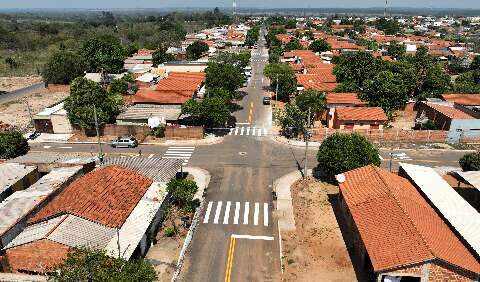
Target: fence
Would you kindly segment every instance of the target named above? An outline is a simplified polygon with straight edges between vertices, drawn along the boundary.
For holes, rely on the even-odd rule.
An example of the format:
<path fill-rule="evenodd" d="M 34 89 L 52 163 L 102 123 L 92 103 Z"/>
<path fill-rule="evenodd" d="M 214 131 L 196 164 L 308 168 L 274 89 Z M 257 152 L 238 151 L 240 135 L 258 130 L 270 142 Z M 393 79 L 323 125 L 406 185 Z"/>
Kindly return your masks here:
<path fill-rule="evenodd" d="M 168 139 L 203 139 L 204 135 L 204 128 L 199 126 L 182 128 L 180 127 L 171 126 L 167 126 L 165 130 L 165 137 Z"/>
<path fill-rule="evenodd" d="M 313 129 L 312 134 L 312 141 L 323 141 L 327 137 L 335 133 L 350 133 L 354 132 L 366 137 L 371 141 L 382 142 L 389 142 L 393 141 L 398 142 L 425 142 L 442 143 L 446 142 L 448 131 L 436 130 L 412 130 L 390 129 L 386 129 L 382 130 L 378 129 L 362 130 L 340 130 L 334 129 L 323 128 L 319 129 Z"/>
<path fill-rule="evenodd" d="M 70 85 L 56 84 L 48 84 L 47 89 L 49 93 L 64 92 L 70 92 Z"/>
<path fill-rule="evenodd" d="M 126 136 L 131 135 L 135 136 L 139 140 L 143 140 L 146 136 L 150 134 L 152 130 L 148 126 L 126 125 L 106 124 L 98 129 L 101 136 Z M 96 131 L 94 128 L 85 130 L 81 128 L 77 125 L 73 125 L 73 129 L 75 134 L 83 134 L 89 137 L 96 136 Z"/>

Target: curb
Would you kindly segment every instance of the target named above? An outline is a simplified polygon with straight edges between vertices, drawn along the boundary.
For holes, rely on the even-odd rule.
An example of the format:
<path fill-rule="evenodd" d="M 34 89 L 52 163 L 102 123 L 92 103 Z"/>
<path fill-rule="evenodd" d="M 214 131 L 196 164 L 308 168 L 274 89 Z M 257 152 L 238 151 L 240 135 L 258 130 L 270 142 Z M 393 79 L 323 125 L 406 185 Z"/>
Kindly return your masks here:
<path fill-rule="evenodd" d="M 168 140 L 162 143 L 155 143 L 151 142 L 139 143 L 139 145 L 152 146 L 173 146 L 177 145 L 178 146 L 182 145 L 201 146 L 205 146 L 219 144 L 223 142 L 224 138 L 222 137 L 217 137 L 215 138 L 203 139 L 196 141 L 178 140 L 180 141 L 172 140 Z M 70 144 L 97 145 L 98 142 L 89 141 L 85 142 L 75 141 L 56 141 L 54 140 L 50 141 L 46 140 L 45 142 L 31 142 L 31 144 L 43 144 L 48 143 L 63 144 L 67 145 Z M 105 145 L 109 145 L 109 142 L 102 141 L 100 144 Z"/>
<path fill-rule="evenodd" d="M 194 177 L 195 181 L 199 185 L 199 189 L 196 194 L 195 198 L 200 200 L 200 204 L 197 208 L 195 212 L 193 220 L 186 237 L 180 253 L 176 267 L 177 268 L 171 280 L 173 282 L 177 281 L 184 263 L 185 255 L 188 248 L 193 238 L 194 233 L 197 227 L 199 222 L 200 214 L 203 209 L 205 201 L 203 200 L 205 199 L 203 195 L 209 184 L 211 177 L 210 173 L 206 170 L 200 168 L 194 167 L 188 167 L 184 169 L 184 172 L 190 172 Z M 200 177 L 204 178 L 199 181 Z"/>
<path fill-rule="evenodd" d="M 272 140 L 277 143 L 284 145 L 298 147 L 302 148 L 306 147 L 306 146 L 305 142 L 294 140 L 290 140 L 282 136 L 280 136 L 276 135 L 278 136 L 273 136 Z M 320 147 L 321 143 L 317 142 L 309 142 L 309 147 L 318 149 Z"/>

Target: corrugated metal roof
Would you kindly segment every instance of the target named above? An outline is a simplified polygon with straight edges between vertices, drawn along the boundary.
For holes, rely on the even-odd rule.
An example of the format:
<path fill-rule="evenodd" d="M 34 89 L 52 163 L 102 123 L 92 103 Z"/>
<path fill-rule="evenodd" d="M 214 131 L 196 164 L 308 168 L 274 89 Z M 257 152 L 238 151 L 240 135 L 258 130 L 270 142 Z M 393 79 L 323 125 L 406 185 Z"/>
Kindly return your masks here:
<path fill-rule="evenodd" d="M 69 214 L 55 217 L 51 219 L 28 226 L 12 241 L 3 249 L 8 249 L 42 239 L 47 239 L 71 247 L 86 247 L 96 249 L 104 249 L 116 234 L 117 229 L 109 227 Z"/>
<path fill-rule="evenodd" d="M 120 229 L 117 238 L 116 236 L 110 241 L 105 249 L 106 253 L 116 257 L 120 256 L 127 260 L 129 259 L 140 242 L 161 206 L 167 195 L 165 183 L 153 183 L 149 188 L 132 212 Z"/>
<path fill-rule="evenodd" d="M 24 216 L 41 201 L 50 194 L 73 177 L 82 173 L 83 166 L 74 166 L 70 167 L 65 167 L 53 169 L 51 172 L 43 177 L 34 184 L 25 190 L 16 192 L 0 203 L 0 235 L 1 235 L 20 219 Z"/>
<path fill-rule="evenodd" d="M 444 179 L 431 168 L 427 167 L 409 164 L 401 163 L 401 167 L 412 181 L 418 186 L 423 193 L 449 223 L 456 230 L 478 255 L 480 255 L 480 214 L 453 189 Z"/>
<path fill-rule="evenodd" d="M 459 171 L 454 172 L 470 184 L 480 191 L 480 171 L 469 171 L 467 172 Z"/>
<path fill-rule="evenodd" d="M 8 249 L 17 246 L 29 243 L 38 240 L 45 238 L 67 215 L 63 215 L 37 224 L 26 227 L 18 236 L 7 245 L 4 249 Z"/>
<path fill-rule="evenodd" d="M 47 237 L 50 240 L 72 247 L 86 247 L 96 249 L 104 249 L 106 246 L 115 236 L 117 229 L 113 228 L 97 223 L 72 215 L 68 215 L 66 219 Z"/>
<path fill-rule="evenodd" d="M 34 152 L 6 161 L 9 163 L 14 163 L 37 164 L 52 164 L 56 163 L 61 164 L 74 164 L 81 165 L 89 163 L 97 160 L 97 157 L 92 156 L 90 157 L 83 154 L 56 154 L 36 152 Z"/>
<path fill-rule="evenodd" d="M 106 157 L 102 166 L 117 165 L 123 166 L 130 169 L 135 171 L 151 179 L 155 182 L 167 182 L 174 177 L 175 177 L 176 173 L 180 171 L 183 160 L 175 159 L 165 159 L 157 158 L 137 157 L 133 158 L 131 157 Z"/>
<path fill-rule="evenodd" d="M 136 120 L 141 119 L 147 119 L 153 117 L 165 118 L 167 120 L 177 120 L 181 113 L 181 106 L 177 105 L 148 105 L 150 106 L 142 105 L 137 105 L 139 104 L 129 107 L 123 112 L 117 116 L 117 119 L 132 119 Z"/>
<path fill-rule="evenodd" d="M 24 177 L 34 171 L 37 168 L 34 166 L 26 166 L 22 164 L 14 163 L 2 163 L 0 166 L 0 195 L 2 193 Z M 1 202 L 1 197 L 0 200 Z"/>

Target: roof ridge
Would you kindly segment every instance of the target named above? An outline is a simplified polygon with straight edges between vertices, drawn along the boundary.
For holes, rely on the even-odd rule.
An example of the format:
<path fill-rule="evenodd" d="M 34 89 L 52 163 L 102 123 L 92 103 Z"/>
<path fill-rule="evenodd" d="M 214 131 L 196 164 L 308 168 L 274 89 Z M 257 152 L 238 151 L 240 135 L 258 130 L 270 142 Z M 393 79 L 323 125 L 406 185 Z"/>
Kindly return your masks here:
<path fill-rule="evenodd" d="M 398 206 L 403 212 L 412 224 L 412 225 L 415 229 L 420 237 L 422 241 L 431 254 L 433 259 L 434 258 L 438 258 L 433 251 L 430 246 L 427 242 L 424 236 L 419 230 L 415 223 L 410 216 L 406 211 L 403 206 L 397 198 L 395 194 L 393 193 L 389 187 L 389 185 L 384 177 L 379 172 L 378 170 L 381 169 L 374 165 L 371 165 L 378 176 L 385 186 L 388 187 L 388 192 L 393 198 L 397 204 Z M 387 171 L 387 173 L 392 173 Z M 401 176 L 396 175 L 399 177 Z M 407 181 L 409 180 L 404 179 Z"/>

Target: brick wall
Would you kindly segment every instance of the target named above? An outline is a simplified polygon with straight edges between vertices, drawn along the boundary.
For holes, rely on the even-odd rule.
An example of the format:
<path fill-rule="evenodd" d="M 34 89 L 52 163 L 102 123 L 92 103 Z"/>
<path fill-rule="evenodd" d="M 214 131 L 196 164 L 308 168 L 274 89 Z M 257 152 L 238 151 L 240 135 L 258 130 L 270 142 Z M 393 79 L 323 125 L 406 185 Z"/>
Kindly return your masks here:
<path fill-rule="evenodd" d="M 329 136 L 335 133 L 350 133 L 354 132 L 366 137 L 370 140 L 380 142 L 385 141 L 408 142 L 428 142 L 441 143 L 445 142 L 447 137 L 448 133 L 447 131 L 435 130 L 411 130 L 389 129 L 379 130 L 381 129 L 359 130 L 342 130 L 323 128 L 317 129 L 312 130 L 312 141 L 322 141 Z"/>
<path fill-rule="evenodd" d="M 142 140 L 151 133 L 152 129 L 147 126 L 129 125 L 106 124 L 102 127 L 98 129 L 101 136 L 126 136 L 131 135 L 135 136 L 138 140 Z M 83 134 L 90 137 L 96 136 L 96 130 L 94 129 L 89 130 L 85 130 L 81 128 L 77 125 L 73 125 L 73 130 L 74 134 L 78 135 Z"/>
<path fill-rule="evenodd" d="M 435 282 L 446 281 L 458 282 L 469 281 L 478 281 L 479 277 L 478 275 L 474 275 L 463 270 L 457 267 L 450 265 L 436 259 L 430 266 L 429 273 L 429 281 Z"/>
<path fill-rule="evenodd" d="M 167 126 L 165 132 L 165 137 L 168 139 L 203 139 L 204 135 L 204 128 L 202 127 L 191 127 L 183 128 L 172 126 Z"/>
<path fill-rule="evenodd" d="M 49 84 L 47 88 L 48 92 L 52 93 L 61 92 L 70 92 L 70 85 L 54 84 Z"/>

